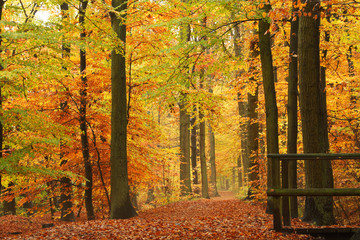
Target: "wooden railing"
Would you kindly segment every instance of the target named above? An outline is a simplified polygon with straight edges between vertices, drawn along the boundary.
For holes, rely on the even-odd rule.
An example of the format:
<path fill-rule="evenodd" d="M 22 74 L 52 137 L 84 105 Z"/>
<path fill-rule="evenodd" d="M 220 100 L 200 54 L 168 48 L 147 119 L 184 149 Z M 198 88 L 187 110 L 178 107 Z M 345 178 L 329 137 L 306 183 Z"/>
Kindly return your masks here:
<path fill-rule="evenodd" d="M 313 161 L 320 160 L 341 160 L 360 159 L 360 154 L 335 154 L 316 153 L 312 154 L 267 154 L 268 160 L 273 162 L 274 166 L 279 166 L 273 169 L 272 174 L 273 186 L 267 191 L 267 195 L 273 197 L 273 224 L 275 231 L 282 231 L 282 220 L 281 197 L 286 196 L 360 196 L 360 189 L 356 188 L 344 188 L 340 189 L 330 188 L 306 188 L 308 189 L 281 188 L 281 180 L 280 165 L 281 161 L 296 160 L 309 160 Z M 290 223 L 290 215 L 286 215 L 284 221 Z"/>

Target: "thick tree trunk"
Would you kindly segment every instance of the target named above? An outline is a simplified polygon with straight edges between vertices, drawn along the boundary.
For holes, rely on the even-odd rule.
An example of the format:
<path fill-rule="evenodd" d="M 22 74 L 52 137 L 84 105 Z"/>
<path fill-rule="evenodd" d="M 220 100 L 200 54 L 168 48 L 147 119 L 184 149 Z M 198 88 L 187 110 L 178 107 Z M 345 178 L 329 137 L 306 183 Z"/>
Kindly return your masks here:
<path fill-rule="evenodd" d="M 86 180 L 85 189 L 85 196 L 84 194 L 85 201 L 85 205 L 88 221 L 95 218 L 92 199 L 93 182 L 91 160 L 90 162 L 89 144 L 87 130 L 86 114 L 87 108 L 87 90 L 86 61 L 86 49 L 80 49 L 80 72 L 82 85 L 80 91 L 80 116 L 79 116 L 81 135 L 81 141 L 82 151 L 84 163 L 85 176 Z M 84 40 L 86 36 L 85 27 L 85 15 L 88 2 L 87 0 L 80 0 L 79 17 L 79 21 L 81 28 L 80 39 Z"/>
<path fill-rule="evenodd" d="M 287 148 L 287 153 L 297 153 L 298 120 L 297 117 L 298 112 L 298 108 L 297 99 L 298 93 L 297 89 L 298 85 L 298 31 L 299 23 L 297 15 L 295 19 L 294 17 L 291 22 L 290 39 L 290 50 L 289 48 L 290 56 L 289 70 L 288 85 L 288 103 L 287 107 L 288 113 L 288 125 Z M 289 188 L 297 188 L 297 160 L 291 160 L 288 162 L 289 176 Z M 290 199 L 290 210 L 292 218 L 297 218 L 298 214 L 297 197 L 293 195 Z M 299 9 L 294 7 L 297 5 L 297 0 L 293 0 L 293 9 L 292 11 L 294 15 Z"/>
<path fill-rule="evenodd" d="M 113 31 L 115 32 L 117 36 L 124 44 L 123 46 L 117 46 L 118 49 L 114 49 L 111 54 L 112 61 L 111 66 L 112 94 L 111 134 L 111 155 L 110 159 L 111 167 L 111 200 L 110 219 L 124 219 L 136 216 L 136 212 L 132 205 L 130 200 L 128 176 L 127 161 L 127 121 L 126 66 L 125 56 L 126 36 L 126 21 L 127 0 L 112 0 L 112 6 L 120 16 L 118 16 L 114 13 L 111 14 L 111 22 Z"/>
<path fill-rule="evenodd" d="M 12 188 L 16 185 L 12 182 L 9 182 L 8 186 L 4 192 L 4 195 L 10 198 L 12 198 L 13 199 L 9 201 L 5 201 L 3 202 L 4 214 L 7 215 L 16 215 L 16 202 L 14 193 L 12 192 Z"/>
<path fill-rule="evenodd" d="M 302 123 L 303 135 L 304 153 L 321 153 L 326 152 L 327 138 L 327 123 L 324 127 L 324 120 L 327 116 L 324 102 L 324 98 L 320 76 L 320 53 L 319 49 L 320 37 L 320 32 L 319 28 L 320 22 L 320 0 L 313 0 L 308 2 L 303 12 L 311 12 L 311 16 L 301 16 L 299 22 L 299 70 L 300 92 L 300 106 Z M 335 223 L 333 212 L 331 197 L 309 197 L 306 198 L 304 215 L 303 220 L 316 223 L 318 225 L 330 225 Z M 330 176 L 331 163 L 327 160 L 321 161 L 305 161 L 306 188 L 313 188 L 332 187 L 332 176 Z"/>
<path fill-rule="evenodd" d="M 279 153 L 278 136 L 278 111 L 276 103 L 275 83 L 274 82 L 273 64 L 271 48 L 271 42 L 269 29 L 270 23 L 265 19 L 259 21 L 259 42 L 262 71 L 265 100 L 266 122 L 266 139 L 267 153 Z M 268 188 L 272 187 L 274 183 L 272 178 L 274 169 L 280 169 L 279 161 L 268 161 L 267 166 L 267 184 Z M 272 212 L 272 205 L 273 207 L 272 197 L 268 197 L 267 208 L 267 212 Z M 271 7 L 269 4 L 265 4 L 264 9 L 265 12 L 268 13 Z"/>

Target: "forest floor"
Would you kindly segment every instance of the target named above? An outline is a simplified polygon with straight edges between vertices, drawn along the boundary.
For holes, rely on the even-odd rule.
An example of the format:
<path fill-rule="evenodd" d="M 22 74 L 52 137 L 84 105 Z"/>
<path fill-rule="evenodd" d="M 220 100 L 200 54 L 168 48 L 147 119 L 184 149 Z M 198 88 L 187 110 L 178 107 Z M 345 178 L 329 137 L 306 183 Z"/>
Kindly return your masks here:
<path fill-rule="evenodd" d="M 7 239 L 96 239 L 102 240 L 115 239 L 250 239 L 314 239 L 307 235 L 287 234 L 278 233 L 272 230 L 272 215 L 265 214 L 265 206 L 255 202 L 235 199 L 232 193 L 228 192 L 220 192 L 221 197 L 209 199 L 201 199 L 186 201 L 182 201 L 153 209 L 140 212 L 138 216 L 130 219 L 122 220 L 100 220 L 86 221 L 71 223 L 63 223 L 55 222 L 53 227 L 42 229 L 42 224 L 46 223 L 46 219 L 40 219 L 15 216 L 6 216 L 0 217 L 0 239 Z M 300 221 L 295 221 L 294 225 L 305 227 Z"/>

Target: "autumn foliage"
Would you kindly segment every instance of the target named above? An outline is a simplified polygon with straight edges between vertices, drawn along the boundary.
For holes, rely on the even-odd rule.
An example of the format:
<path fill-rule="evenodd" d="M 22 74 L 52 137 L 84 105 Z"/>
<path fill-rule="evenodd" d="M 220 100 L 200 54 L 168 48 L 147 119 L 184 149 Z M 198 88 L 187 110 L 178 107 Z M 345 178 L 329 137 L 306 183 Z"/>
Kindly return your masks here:
<path fill-rule="evenodd" d="M 271 219 L 258 204 L 266 202 L 267 178 L 265 100 L 262 84 L 260 58 L 254 54 L 258 49 L 257 22 L 263 18 L 270 23 L 269 33 L 271 38 L 279 129 L 279 153 L 287 153 L 287 123 L 289 47 L 291 19 L 312 15 L 303 11 L 305 4 L 297 0 L 298 11 L 292 12 L 292 1 L 274 0 L 268 13 L 261 11 L 267 1 L 129 1 L 126 23 L 127 38 L 125 44 L 117 38 L 111 28 L 109 14 L 114 12 L 109 1 L 89 0 L 84 25 L 79 25 L 79 1 L 65 1 L 69 6 L 66 19 L 60 9 L 58 1 L 0 0 L 2 8 L 0 26 L 0 103 L 1 139 L 0 143 L 1 207 L 15 200 L 17 217 L 3 216 L 4 221 L 26 226 L 30 220 L 24 216 L 49 217 L 56 222 L 54 228 L 36 233 L 28 238 L 41 238 L 62 236 L 75 239 L 145 238 L 164 239 L 202 238 L 285 239 L 308 239 L 303 236 L 283 235 L 271 231 Z M 329 141 L 331 153 L 354 153 L 360 150 L 360 85 L 358 78 L 360 66 L 359 25 L 359 4 L 355 1 L 333 0 L 321 2 L 321 65 L 326 71 L 326 85 Z M 180 114 L 179 101 L 185 101 L 185 112 L 194 117 L 202 108 L 203 119 L 196 118 L 190 129 L 195 128 L 203 120 L 215 131 L 217 187 L 235 192 L 239 198 L 247 196 L 249 184 L 255 186 L 254 202 L 201 200 L 177 202 L 198 196 L 200 185 L 193 186 L 194 192 L 187 196 L 180 198 L 179 125 Z M 109 217 L 110 200 L 111 76 L 111 52 L 115 49 L 126 52 L 128 169 L 131 201 L 138 211 L 144 211 L 134 219 L 121 221 L 103 220 Z M 60 201 L 60 195 L 65 193 L 60 181 L 65 177 L 71 180 L 71 188 L 66 194 L 70 196 L 73 206 L 71 210 L 78 221 L 85 212 L 84 204 L 85 178 L 80 126 L 82 92 L 86 88 L 86 122 L 92 175 L 93 203 L 96 218 L 101 220 L 65 225 L 58 223 L 63 205 Z M 360 161 L 339 161 L 332 163 L 335 188 L 358 188 L 360 180 Z M 258 151 L 247 155 L 256 156 L 256 166 L 248 170 L 241 158 L 241 132 L 247 124 L 259 123 Z M 358 224 L 360 217 L 358 199 L 351 197 L 335 198 L 334 205 L 336 219 L 341 224 Z M 248 117 L 239 115 L 238 103 L 247 101 L 249 95 L 258 94 L 256 111 L 258 117 L 250 123 Z M 298 188 L 305 187 L 304 161 L 298 161 Z M 87 66 L 83 72 L 79 71 L 80 61 L 79 50 L 86 50 Z M 180 31 L 185 28 L 189 30 L 188 41 L 182 41 Z M 302 152 L 301 124 L 299 125 L 298 152 Z M 248 182 L 248 172 L 254 172 L 258 178 L 251 183 Z M 26 231 L 13 229 L 2 231 L 7 233 Z M 303 211 L 303 199 L 299 198 L 299 209 Z M 239 54 L 235 54 L 236 45 L 241 47 Z M 86 87 L 81 80 L 85 75 L 87 79 Z M 79 37 L 82 31 L 87 34 L 85 38 Z M 236 36 L 235 28 L 239 28 L 240 36 Z M 29 230 L 40 228 L 30 224 Z M 215 191 L 210 186 L 210 195 Z M 207 153 L 210 147 L 207 139 Z"/>

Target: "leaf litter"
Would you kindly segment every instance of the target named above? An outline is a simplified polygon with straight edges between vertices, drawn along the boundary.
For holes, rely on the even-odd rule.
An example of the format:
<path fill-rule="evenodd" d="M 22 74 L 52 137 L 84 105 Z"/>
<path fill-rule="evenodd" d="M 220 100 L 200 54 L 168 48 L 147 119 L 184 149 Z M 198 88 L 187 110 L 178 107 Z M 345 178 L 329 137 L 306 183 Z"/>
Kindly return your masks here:
<path fill-rule="evenodd" d="M 42 229 L 42 222 L 35 219 L 17 216 L 5 216 L 0 218 L 0 238 L 5 239 L 68 239 L 75 240 L 79 239 L 92 240 L 97 239 L 101 240 L 110 239 L 219 239 L 250 239 L 315 239 L 308 235 L 288 234 L 276 232 L 272 230 L 272 215 L 265 214 L 265 206 L 257 202 L 239 200 L 227 197 L 223 198 L 202 199 L 178 202 L 142 212 L 136 217 L 130 219 L 110 220 L 112 219 L 87 221 L 71 223 L 64 223 L 54 222 L 54 227 Z M 296 221 L 297 227 L 303 223 Z"/>

